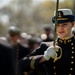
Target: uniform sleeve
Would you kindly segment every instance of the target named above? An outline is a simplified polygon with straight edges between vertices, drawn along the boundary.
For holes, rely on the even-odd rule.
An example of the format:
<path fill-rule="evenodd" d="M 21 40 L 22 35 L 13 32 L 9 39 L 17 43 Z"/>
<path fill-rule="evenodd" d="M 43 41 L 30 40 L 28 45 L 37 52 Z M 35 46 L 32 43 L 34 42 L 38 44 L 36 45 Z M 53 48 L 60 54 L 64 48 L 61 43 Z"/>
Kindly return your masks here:
<path fill-rule="evenodd" d="M 28 72 L 29 70 L 37 68 L 40 64 L 39 62 L 41 59 L 45 50 L 47 49 L 47 46 L 45 44 L 41 44 L 39 48 L 38 48 L 33 52 L 26 57 L 25 57 L 19 61 L 18 66 L 19 72 L 26 72 L 24 71 Z"/>

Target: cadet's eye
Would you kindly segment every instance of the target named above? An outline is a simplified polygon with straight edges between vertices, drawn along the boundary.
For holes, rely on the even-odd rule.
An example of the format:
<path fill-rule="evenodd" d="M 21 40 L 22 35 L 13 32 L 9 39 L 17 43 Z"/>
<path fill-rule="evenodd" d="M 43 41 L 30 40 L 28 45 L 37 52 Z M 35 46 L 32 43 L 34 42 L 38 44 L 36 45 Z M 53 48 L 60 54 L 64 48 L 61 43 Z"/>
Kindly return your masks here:
<path fill-rule="evenodd" d="M 64 26 L 68 24 L 63 24 Z"/>
<path fill-rule="evenodd" d="M 64 26 L 64 27 L 68 25 L 66 23 L 62 25 Z"/>

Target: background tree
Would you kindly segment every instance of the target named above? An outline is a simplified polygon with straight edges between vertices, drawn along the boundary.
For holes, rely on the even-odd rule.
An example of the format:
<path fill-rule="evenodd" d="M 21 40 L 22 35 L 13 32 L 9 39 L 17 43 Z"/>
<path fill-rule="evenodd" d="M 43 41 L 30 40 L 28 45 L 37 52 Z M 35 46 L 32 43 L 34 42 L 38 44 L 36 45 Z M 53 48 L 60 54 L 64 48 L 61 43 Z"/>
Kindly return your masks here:
<path fill-rule="evenodd" d="M 12 25 L 14 25 L 21 28 L 22 33 L 23 31 L 29 34 L 34 34 L 39 35 L 43 33 L 43 26 L 47 25 L 48 23 L 52 28 L 52 23 L 51 19 L 53 15 L 53 13 L 56 8 L 55 5 L 56 7 L 56 2 L 53 0 L 48 1 L 50 0 L 46 0 L 46 1 L 34 4 L 33 5 L 33 0 L 13 0 L 8 4 L 10 5 L 7 5 L 2 8 L 0 8 L 0 19 L 1 21 L 1 17 L 4 15 L 7 15 L 8 17 L 8 23 L 5 23 L 3 27 L 1 24 L 0 29 L 1 33 L 0 35 L 5 35 L 5 33 L 2 29 L 1 31 L 2 27 L 7 30 L 8 27 Z M 59 3 L 59 8 L 71 8 L 74 12 L 74 6 L 75 0 L 64 0 L 64 1 Z M 36 1 L 38 0 L 34 0 Z"/>

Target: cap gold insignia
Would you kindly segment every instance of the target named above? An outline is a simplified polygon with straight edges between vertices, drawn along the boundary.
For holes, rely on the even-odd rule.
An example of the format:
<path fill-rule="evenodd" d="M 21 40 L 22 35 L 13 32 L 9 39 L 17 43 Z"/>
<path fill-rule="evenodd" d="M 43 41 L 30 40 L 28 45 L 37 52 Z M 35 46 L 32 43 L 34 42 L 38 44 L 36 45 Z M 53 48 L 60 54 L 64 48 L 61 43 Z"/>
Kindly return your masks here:
<path fill-rule="evenodd" d="M 58 12 L 58 18 L 61 18 L 62 16 L 61 12 Z"/>

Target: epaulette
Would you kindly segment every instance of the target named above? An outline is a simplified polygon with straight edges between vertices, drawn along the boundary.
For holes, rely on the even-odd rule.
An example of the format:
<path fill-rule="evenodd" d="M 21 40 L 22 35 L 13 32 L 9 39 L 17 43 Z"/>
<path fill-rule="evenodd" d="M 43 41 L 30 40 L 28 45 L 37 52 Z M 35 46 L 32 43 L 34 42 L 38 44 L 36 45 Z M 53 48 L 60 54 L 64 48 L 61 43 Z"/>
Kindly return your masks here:
<path fill-rule="evenodd" d="M 41 44 L 46 44 L 46 46 L 50 46 L 53 45 L 53 41 L 51 42 L 41 42 Z"/>

